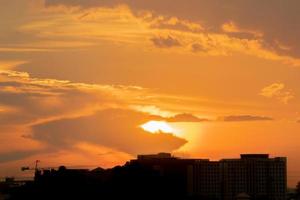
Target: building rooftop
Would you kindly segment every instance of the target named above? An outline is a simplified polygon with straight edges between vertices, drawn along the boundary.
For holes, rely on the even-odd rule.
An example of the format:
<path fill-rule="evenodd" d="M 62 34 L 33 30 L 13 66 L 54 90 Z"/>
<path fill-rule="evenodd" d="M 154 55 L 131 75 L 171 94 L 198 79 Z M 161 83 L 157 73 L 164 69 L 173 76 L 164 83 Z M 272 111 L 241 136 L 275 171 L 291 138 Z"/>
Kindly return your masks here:
<path fill-rule="evenodd" d="M 159 153 L 157 154 L 153 154 L 143 155 L 139 155 L 137 156 L 138 160 L 151 159 L 166 159 L 173 158 L 171 154 L 172 153 Z"/>
<path fill-rule="evenodd" d="M 240 155 L 241 159 L 267 159 L 269 158 L 269 154 L 242 154 Z"/>
<path fill-rule="evenodd" d="M 199 163 L 203 162 L 216 163 L 216 164 L 222 162 L 229 162 L 233 161 L 236 162 L 248 160 L 253 160 L 280 161 L 286 161 L 286 157 L 276 157 L 272 158 L 268 155 L 270 154 L 242 154 L 241 153 L 240 158 L 226 158 L 216 161 L 212 161 L 208 159 L 194 158 L 180 158 L 172 156 L 171 153 L 160 153 L 156 154 L 140 155 L 137 156 L 137 160 L 131 160 L 134 161 L 155 161 L 153 160 L 160 161 L 164 160 L 166 161 L 175 160 L 185 162 L 190 162 Z"/>

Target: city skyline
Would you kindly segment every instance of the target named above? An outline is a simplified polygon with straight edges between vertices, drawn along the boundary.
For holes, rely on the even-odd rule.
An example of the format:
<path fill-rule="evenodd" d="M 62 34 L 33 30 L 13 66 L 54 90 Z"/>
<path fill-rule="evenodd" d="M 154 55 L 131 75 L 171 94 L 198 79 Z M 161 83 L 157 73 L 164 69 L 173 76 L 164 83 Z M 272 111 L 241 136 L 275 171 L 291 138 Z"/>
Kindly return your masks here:
<path fill-rule="evenodd" d="M 215 0 L 91 0 L 0 0 L 0 177 L 25 175 L 19 167 L 33 165 L 35 160 L 41 160 L 42 166 L 98 166 L 109 168 L 132 159 L 138 154 L 154 154 L 160 152 L 170 152 L 176 156 L 186 158 L 208 158 L 212 160 L 237 157 L 241 154 L 258 154 L 262 153 L 288 158 L 288 185 L 293 188 L 300 179 L 300 106 L 300 26 L 300 1 L 264 0 L 227 1 Z"/>
<path fill-rule="evenodd" d="M 151 199 L 164 198 L 173 199 L 226 200 L 291 200 L 299 196 L 299 192 L 290 193 L 287 189 L 287 158 L 283 157 L 271 157 L 267 154 L 243 154 L 238 158 L 231 159 L 225 158 L 218 161 L 212 161 L 200 158 L 190 159 L 175 157 L 168 153 L 162 152 L 157 154 L 139 155 L 134 159 L 127 161 L 124 165 L 118 166 L 108 169 L 104 169 L 100 167 L 93 169 L 76 169 L 63 166 L 56 168 L 40 168 L 37 160 L 35 168 L 23 168 L 23 170 L 33 170 L 35 173 L 34 181 L 20 182 L 8 178 L 4 183 L 0 183 L 0 190 L 5 184 L 12 189 L 8 193 L 11 197 L 10 199 L 36 199 L 42 196 L 46 199 L 67 198 L 79 198 L 90 199 L 96 197 L 100 197 L 105 199 L 110 198 Z M 18 188 L 14 189 L 14 184 L 20 184 Z M 6 189 L 1 191 L 7 193 Z"/>

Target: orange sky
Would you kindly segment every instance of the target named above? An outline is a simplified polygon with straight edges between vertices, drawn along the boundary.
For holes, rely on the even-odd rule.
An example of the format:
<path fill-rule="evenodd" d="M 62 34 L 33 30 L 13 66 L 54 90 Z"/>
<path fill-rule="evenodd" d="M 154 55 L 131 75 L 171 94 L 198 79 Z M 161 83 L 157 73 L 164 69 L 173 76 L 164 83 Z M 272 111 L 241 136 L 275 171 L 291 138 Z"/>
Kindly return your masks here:
<path fill-rule="evenodd" d="M 151 153 L 167 151 L 183 157 L 202 157 L 214 159 L 238 157 L 240 153 L 269 153 L 273 156 L 288 156 L 289 184 L 294 185 L 300 178 L 300 148 L 298 142 L 300 138 L 300 88 L 300 27 L 299 0 L 284 1 L 273 0 L 271 5 L 268 0 L 234 0 L 225 3 L 219 0 L 113 0 L 109 1 L 87 0 L 2 0 L 0 8 L 0 176 L 21 175 L 19 168 L 24 165 L 30 165 L 38 158 L 43 166 L 65 165 L 70 166 L 109 167 L 123 163 L 141 153 Z M 148 127 L 143 129 L 142 125 L 150 121 Z"/>

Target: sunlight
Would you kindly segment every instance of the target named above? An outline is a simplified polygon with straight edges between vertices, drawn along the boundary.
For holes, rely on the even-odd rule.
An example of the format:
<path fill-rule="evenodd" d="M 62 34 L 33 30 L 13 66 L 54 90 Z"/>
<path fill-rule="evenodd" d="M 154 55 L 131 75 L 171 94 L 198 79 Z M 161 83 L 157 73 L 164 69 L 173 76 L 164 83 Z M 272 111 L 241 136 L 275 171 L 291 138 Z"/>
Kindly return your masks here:
<path fill-rule="evenodd" d="M 174 130 L 167 122 L 163 121 L 150 121 L 140 126 L 144 129 L 144 130 L 152 133 L 157 133 L 161 132 L 168 133 L 174 133 Z"/>

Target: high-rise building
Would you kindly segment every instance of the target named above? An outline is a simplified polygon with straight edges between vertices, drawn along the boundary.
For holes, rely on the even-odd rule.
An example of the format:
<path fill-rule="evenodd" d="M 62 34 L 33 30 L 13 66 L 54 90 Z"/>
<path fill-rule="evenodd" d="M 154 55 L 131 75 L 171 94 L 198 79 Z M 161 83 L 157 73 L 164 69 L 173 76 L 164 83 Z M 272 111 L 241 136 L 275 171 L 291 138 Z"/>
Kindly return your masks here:
<path fill-rule="evenodd" d="M 210 199 L 222 199 L 222 177 L 220 165 L 220 162 L 207 160 L 195 160 L 193 164 L 193 165 L 188 166 L 188 195 L 191 196 L 196 196 L 205 199 L 209 198 Z"/>
<path fill-rule="evenodd" d="M 286 190 L 287 186 L 286 169 L 286 158 L 271 158 L 267 155 L 259 155 L 252 154 L 248 155 L 241 155 L 241 159 L 225 159 L 220 161 L 220 168 L 222 176 L 222 187 L 224 198 L 224 200 L 230 200 L 234 199 L 237 195 L 242 193 L 246 193 L 253 199 L 260 199 L 281 200 L 285 199 Z"/>
<path fill-rule="evenodd" d="M 130 162 L 133 163 L 138 163 L 144 166 L 149 166 L 154 169 L 159 170 L 161 174 L 171 177 L 173 176 L 172 180 L 177 180 L 178 184 L 174 181 L 172 184 L 177 185 L 177 190 L 182 189 L 189 196 L 199 197 L 201 199 L 232 200 L 240 199 L 263 200 L 284 200 L 286 195 L 287 181 L 287 159 L 283 157 L 269 158 L 269 155 L 265 154 L 242 154 L 240 158 L 234 159 L 223 159 L 219 161 L 211 161 L 207 159 L 181 159 L 173 157 L 169 154 L 159 154 L 155 155 L 148 155 L 138 156 L 138 159 Z"/>

